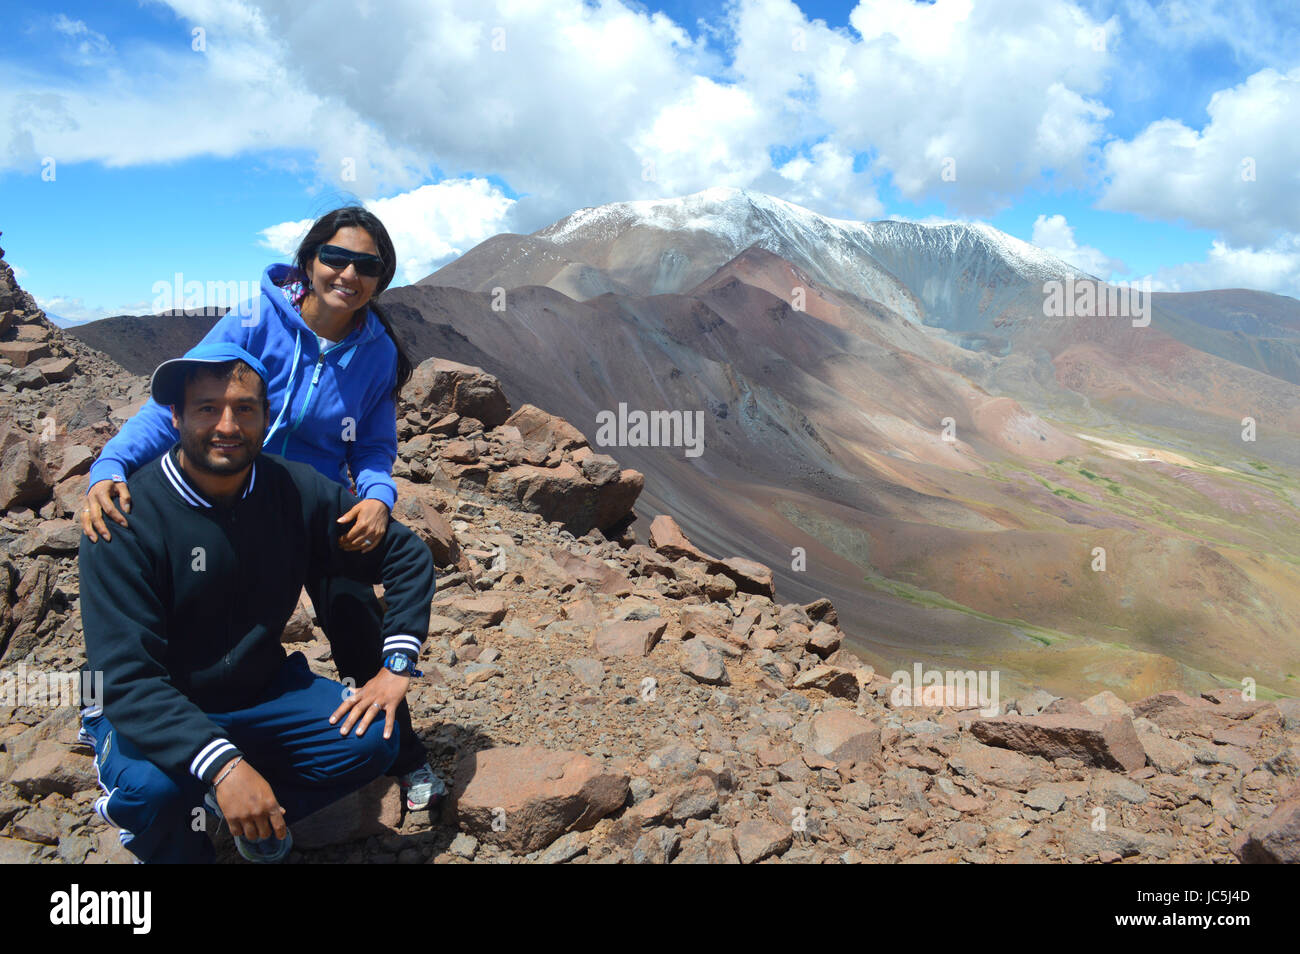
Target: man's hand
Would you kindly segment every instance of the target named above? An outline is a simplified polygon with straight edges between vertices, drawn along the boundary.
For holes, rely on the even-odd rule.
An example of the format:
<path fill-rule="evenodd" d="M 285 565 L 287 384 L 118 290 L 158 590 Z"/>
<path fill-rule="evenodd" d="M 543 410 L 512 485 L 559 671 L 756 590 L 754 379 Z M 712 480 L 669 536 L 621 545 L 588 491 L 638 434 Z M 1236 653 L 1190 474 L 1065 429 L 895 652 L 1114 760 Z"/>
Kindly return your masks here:
<path fill-rule="evenodd" d="M 338 519 L 337 523 L 348 523 L 355 520 L 354 524 L 338 542 L 342 550 L 368 552 L 378 545 L 387 529 L 389 518 L 389 510 L 383 502 L 372 498 L 368 498 L 360 501 Z"/>
<path fill-rule="evenodd" d="M 341 735 L 347 735 L 354 724 L 360 719 L 356 734 L 361 737 L 377 715 L 385 714 L 384 739 L 391 738 L 397 708 L 403 699 L 411 681 L 410 677 L 396 674 L 387 669 L 381 669 L 379 673 L 364 685 L 347 696 L 330 718 L 330 724 L 334 724 L 347 712 L 347 717 L 341 728 Z"/>
<path fill-rule="evenodd" d="M 288 834 L 283 816 L 284 812 L 267 781 L 246 761 L 240 761 L 221 781 L 215 789 L 218 804 L 232 834 L 251 840 L 267 839 L 273 835 L 282 839 Z"/>
<path fill-rule="evenodd" d="M 98 541 L 97 533 L 103 536 L 105 540 L 111 540 L 111 536 L 104 520 L 105 515 L 125 528 L 128 524 L 123 513 L 129 513 L 131 508 L 131 497 L 126 483 L 109 479 L 105 479 L 95 483 L 89 490 L 85 506 L 80 515 L 83 532 L 93 543 Z M 113 502 L 114 495 L 121 499 L 121 512 Z"/>

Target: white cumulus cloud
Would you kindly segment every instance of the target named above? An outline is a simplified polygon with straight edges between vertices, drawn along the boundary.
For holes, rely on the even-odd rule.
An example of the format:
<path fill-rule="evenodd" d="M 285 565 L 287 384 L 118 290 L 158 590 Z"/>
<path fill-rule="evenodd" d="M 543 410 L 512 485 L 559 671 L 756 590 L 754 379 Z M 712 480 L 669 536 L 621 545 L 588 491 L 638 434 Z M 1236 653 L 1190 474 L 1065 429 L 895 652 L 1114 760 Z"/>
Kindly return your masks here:
<path fill-rule="evenodd" d="M 1162 119 L 1148 125 L 1130 140 L 1116 140 L 1105 147 L 1104 172 L 1107 182 L 1099 204 L 1103 208 L 1135 213 L 1154 219 L 1179 222 L 1216 231 L 1232 246 L 1266 246 L 1286 233 L 1300 232 L 1300 135 L 1300 70 L 1300 66 L 1284 74 L 1269 67 L 1253 74 L 1241 84 L 1215 93 L 1207 104 L 1208 120 L 1199 130 L 1174 119 Z"/>
<path fill-rule="evenodd" d="M 1067 263 L 1102 280 L 1110 280 L 1114 273 L 1126 273 L 1129 269 L 1124 263 L 1091 246 L 1081 245 L 1076 241 L 1073 230 L 1064 215 L 1058 214 L 1049 216 L 1040 214 L 1034 222 L 1030 242 Z"/>
<path fill-rule="evenodd" d="M 507 229 L 508 214 L 515 202 L 484 178 L 446 180 L 391 197 L 363 203 L 384 223 L 400 260 L 393 284 L 408 284 L 419 280 L 480 242 Z M 282 254 L 289 261 L 314 219 L 277 223 L 259 232 L 260 244 Z"/>
<path fill-rule="evenodd" d="M 1153 289 L 1159 291 L 1182 292 L 1234 288 L 1256 289 L 1300 298 L 1300 237 L 1290 234 L 1263 248 L 1233 247 L 1220 240 L 1213 241 L 1203 261 L 1178 264 L 1158 269 L 1153 277 Z"/>

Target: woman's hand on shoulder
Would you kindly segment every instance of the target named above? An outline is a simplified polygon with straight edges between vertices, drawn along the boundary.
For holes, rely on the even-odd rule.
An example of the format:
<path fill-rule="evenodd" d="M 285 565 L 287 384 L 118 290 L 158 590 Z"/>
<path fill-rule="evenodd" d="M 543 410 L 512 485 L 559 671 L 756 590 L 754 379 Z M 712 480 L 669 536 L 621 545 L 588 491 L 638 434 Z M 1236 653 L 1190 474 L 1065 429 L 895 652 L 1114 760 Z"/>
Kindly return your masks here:
<path fill-rule="evenodd" d="M 90 489 L 80 517 L 83 533 L 90 538 L 92 543 L 97 542 L 100 535 L 106 540 L 111 540 L 111 534 L 104 520 L 105 516 L 124 527 L 128 525 L 124 512 L 129 514 L 131 506 L 131 498 L 126 482 L 105 479 L 95 483 Z M 112 502 L 115 496 L 121 501 L 121 510 Z"/>
<path fill-rule="evenodd" d="M 338 523 L 353 523 L 352 527 L 340 539 L 340 548 L 349 551 L 368 552 L 378 546 L 388 527 L 389 517 L 388 507 L 381 501 L 372 498 L 368 498 L 360 501 L 338 519 Z"/>

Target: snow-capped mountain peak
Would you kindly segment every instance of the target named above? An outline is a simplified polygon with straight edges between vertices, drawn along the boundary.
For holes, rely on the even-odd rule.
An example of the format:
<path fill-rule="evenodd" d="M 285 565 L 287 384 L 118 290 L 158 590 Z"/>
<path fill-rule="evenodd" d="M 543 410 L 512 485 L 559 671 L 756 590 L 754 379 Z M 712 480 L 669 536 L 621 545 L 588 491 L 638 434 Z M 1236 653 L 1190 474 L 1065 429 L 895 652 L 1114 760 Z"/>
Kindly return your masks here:
<path fill-rule="evenodd" d="M 866 222 L 833 218 L 768 194 L 739 188 L 717 187 L 677 198 L 633 200 L 582 209 L 533 234 L 600 268 L 612 268 L 622 281 L 651 293 L 683 291 L 706 264 L 714 269 L 750 246 L 757 246 L 796 264 L 817 282 L 879 302 L 911 320 L 963 332 L 979 329 L 1010 307 L 1022 311 L 1048 280 L 1084 276 L 1081 272 L 1044 251 L 982 222 L 927 224 L 896 220 Z"/>

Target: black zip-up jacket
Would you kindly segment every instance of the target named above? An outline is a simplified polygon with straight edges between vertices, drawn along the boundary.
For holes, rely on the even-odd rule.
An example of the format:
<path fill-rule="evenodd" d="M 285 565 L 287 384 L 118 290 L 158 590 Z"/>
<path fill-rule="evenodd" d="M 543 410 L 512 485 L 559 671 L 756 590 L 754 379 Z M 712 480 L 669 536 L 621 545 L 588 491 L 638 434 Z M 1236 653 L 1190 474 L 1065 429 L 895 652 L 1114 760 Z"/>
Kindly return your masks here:
<path fill-rule="evenodd" d="M 228 712 L 255 704 L 284 661 L 281 635 L 306 582 L 328 575 L 385 585 L 384 652 L 401 651 L 416 659 L 427 633 L 435 581 L 434 563 L 426 546 L 406 527 L 391 519 L 380 544 L 368 553 L 341 550 L 337 540 L 352 526 L 336 522 L 358 499 L 308 465 L 261 453 L 255 460 L 244 488 L 229 507 L 210 500 L 186 479 L 177 461 L 178 446 L 136 471 L 128 482 L 132 504 L 128 527 L 112 526 L 112 540 L 92 543 L 83 535 L 79 553 L 82 616 L 89 669 L 104 672 L 104 711 L 117 730 L 166 773 L 176 776 L 188 771 L 210 785 L 222 767 L 241 753 L 204 712 Z"/>

